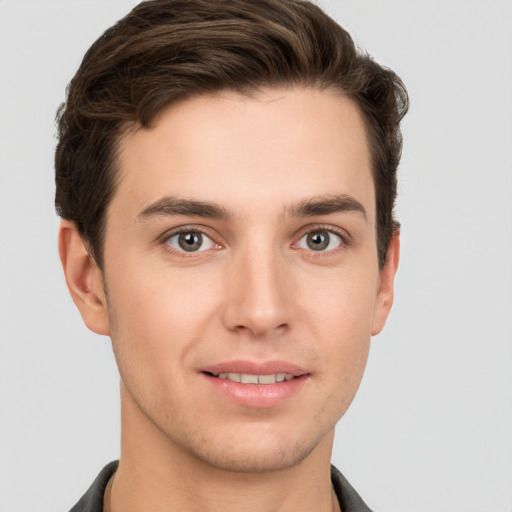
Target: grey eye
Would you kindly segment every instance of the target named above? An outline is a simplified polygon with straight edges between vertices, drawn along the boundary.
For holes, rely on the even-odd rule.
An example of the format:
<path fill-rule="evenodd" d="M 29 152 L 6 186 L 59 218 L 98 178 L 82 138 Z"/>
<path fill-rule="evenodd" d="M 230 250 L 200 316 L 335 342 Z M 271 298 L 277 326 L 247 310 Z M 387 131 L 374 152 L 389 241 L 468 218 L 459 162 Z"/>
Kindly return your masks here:
<path fill-rule="evenodd" d="M 328 230 L 316 230 L 308 233 L 301 238 L 298 243 L 298 247 L 318 252 L 332 250 L 338 247 L 342 244 L 342 240 L 340 236 Z"/>
<path fill-rule="evenodd" d="M 167 244 L 174 249 L 180 252 L 200 252 L 214 247 L 214 242 L 207 236 L 200 232 L 194 231 L 183 231 L 172 236 L 167 240 Z"/>

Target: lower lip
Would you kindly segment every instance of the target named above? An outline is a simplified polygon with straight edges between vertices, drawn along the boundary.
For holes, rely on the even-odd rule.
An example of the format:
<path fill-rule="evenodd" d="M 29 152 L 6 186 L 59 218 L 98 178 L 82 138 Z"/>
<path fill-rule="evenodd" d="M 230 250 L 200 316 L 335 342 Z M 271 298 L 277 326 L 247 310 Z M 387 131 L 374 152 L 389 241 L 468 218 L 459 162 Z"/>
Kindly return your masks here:
<path fill-rule="evenodd" d="M 214 389 L 219 394 L 235 404 L 248 407 L 261 408 L 275 407 L 289 399 L 298 393 L 305 384 L 308 379 L 309 375 L 304 375 L 290 380 L 272 384 L 243 384 L 226 379 L 222 379 L 203 373 L 203 375 Z"/>

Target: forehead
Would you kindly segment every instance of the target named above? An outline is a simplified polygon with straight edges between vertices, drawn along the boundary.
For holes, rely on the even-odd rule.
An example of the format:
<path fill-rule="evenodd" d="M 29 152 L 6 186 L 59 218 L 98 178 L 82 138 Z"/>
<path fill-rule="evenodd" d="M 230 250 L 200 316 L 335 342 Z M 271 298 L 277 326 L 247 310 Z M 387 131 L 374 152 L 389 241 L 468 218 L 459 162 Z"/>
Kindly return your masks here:
<path fill-rule="evenodd" d="M 350 194 L 365 205 L 370 215 L 374 215 L 374 192 L 369 153 L 364 123 L 357 107 L 352 101 L 334 92 L 305 88 L 267 89 L 250 96 L 230 92 L 194 97 L 173 105 L 160 114 L 151 128 L 141 128 L 125 135 L 120 142 L 118 156 L 119 185 L 112 204 L 128 201 L 131 207 L 141 209 L 166 195 L 221 202 L 234 211 L 265 204 L 269 207 L 310 196 L 330 194 Z"/>

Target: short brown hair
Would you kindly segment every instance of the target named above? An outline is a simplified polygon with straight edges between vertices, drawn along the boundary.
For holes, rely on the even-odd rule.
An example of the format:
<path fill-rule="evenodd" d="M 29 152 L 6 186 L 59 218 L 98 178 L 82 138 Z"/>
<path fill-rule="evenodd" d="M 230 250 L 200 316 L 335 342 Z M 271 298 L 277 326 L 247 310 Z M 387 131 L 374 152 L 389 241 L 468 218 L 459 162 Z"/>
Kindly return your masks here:
<path fill-rule="evenodd" d="M 102 268 L 102 252 L 106 212 L 116 186 L 116 145 L 128 126 L 148 127 L 159 113 L 171 103 L 191 96 L 225 90 L 249 93 L 263 87 L 303 86 L 336 90 L 357 103 L 365 121 L 372 160 L 377 212 L 377 243 L 379 266 L 383 266 L 390 240 L 396 226 L 393 213 L 397 184 L 396 173 L 401 153 L 402 141 L 399 123 L 409 107 L 405 86 L 394 72 L 377 64 L 369 55 L 358 50 L 349 34 L 317 6 L 308 1 L 294 0 L 149 0 L 141 3 L 102 35 L 87 52 L 77 72 L 68 86 L 66 101 L 57 112 L 59 139 L 55 158 L 56 178 L 56 208 L 59 215 L 74 222 L 100 268 Z"/>

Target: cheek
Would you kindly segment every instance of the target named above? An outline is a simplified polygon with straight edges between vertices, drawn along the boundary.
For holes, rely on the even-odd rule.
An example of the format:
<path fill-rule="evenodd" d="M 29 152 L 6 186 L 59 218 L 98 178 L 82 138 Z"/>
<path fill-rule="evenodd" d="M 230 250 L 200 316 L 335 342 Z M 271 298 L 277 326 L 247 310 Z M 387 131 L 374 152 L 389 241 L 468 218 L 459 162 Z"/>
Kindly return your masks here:
<path fill-rule="evenodd" d="M 345 343 L 353 342 L 357 344 L 361 337 L 369 338 L 371 334 L 371 329 L 376 298 L 377 280 L 377 275 L 372 275 L 367 272 L 347 271 L 342 270 L 323 277 L 320 279 L 312 279 L 303 286 L 301 295 L 302 307 L 305 311 L 309 311 L 315 326 L 329 334 L 333 339 L 337 339 Z"/>
<path fill-rule="evenodd" d="M 303 304 L 304 312 L 304 318 L 309 318 L 309 329 L 313 337 L 321 342 L 324 361 L 328 377 L 335 386 L 341 385 L 347 395 L 355 393 L 365 367 L 370 344 L 376 293 L 377 280 L 374 275 L 353 272 L 349 275 L 338 275 L 324 281 L 324 286 L 320 289 L 310 288 L 308 305 Z M 308 317 L 306 311 L 310 311 Z"/>
<path fill-rule="evenodd" d="M 123 347 L 130 347 L 131 353 L 144 354 L 143 358 L 159 360 L 167 353 L 172 353 L 174 357 L 187 351 L 188 346 L 200 335 L 215 313 L 219 299 L 218 294 L 207 292 L 218 289 L 214 282 L 214 276 L 201 275 L 197 272 L 170 272 L 168 268 L 149 269 L 145 271 L 142 265 L 132 264 L 130 273 L 123 273 L 121 265 L 108 275 L 107 288 L 109 299 L 109 320 L 113 341 L 122 340 Z"/>

